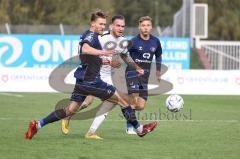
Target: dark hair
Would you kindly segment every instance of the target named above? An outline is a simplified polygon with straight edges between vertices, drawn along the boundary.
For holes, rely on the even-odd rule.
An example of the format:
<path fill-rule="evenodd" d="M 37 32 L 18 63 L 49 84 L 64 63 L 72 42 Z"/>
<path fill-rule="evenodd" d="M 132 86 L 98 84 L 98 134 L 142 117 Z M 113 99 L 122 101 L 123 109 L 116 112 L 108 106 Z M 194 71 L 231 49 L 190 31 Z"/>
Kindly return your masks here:
<path fill-rule="evenodd" d="M 142 16 L 144 17 L 140 17 L 139 22 L 139 24 L 143 22 L 144 21 L 151 21 L 152 23 L 152 18 L 148 16 Z"/>
<path fill-rule="evenodd" d="M 125 17 L 122 15 L 116 15 L 112 17 L 111 22 L 112 23 L 116 20 L 118 19 L 123 20 L 125 20 Z"/>
<path fill-rule="evenodd" d="M 107 17 L 107 16 L 103 11 L 99 10 L 97 11 L 95 11 L 95 12 L 91 14 L 91 22 L 95 21 L 97 18 L 101 18 L 106 19 Z"/>

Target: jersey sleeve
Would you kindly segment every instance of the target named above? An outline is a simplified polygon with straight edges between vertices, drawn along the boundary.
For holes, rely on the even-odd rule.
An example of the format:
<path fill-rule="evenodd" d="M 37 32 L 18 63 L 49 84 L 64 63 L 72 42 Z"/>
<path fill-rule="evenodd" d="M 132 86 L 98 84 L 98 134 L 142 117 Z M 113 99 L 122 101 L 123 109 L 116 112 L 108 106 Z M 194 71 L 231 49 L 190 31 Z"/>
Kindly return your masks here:
<path fill-rule="evenodd" d="M 124 51 L 121 53 L 126 54 L 128 55 L 129 53 L 129 49 L 128 51 L 130 44 L 131 46 L 131 41 L 127 39 L 124 37 L 122 40 Z"/>
<path fill-rule="evenodd" d="M 159 72 L 161 69 L 162 55 L 162 49 L 161 44 L 159 39 L 157 39 L 157 44 L 158 42 L 157 47 L 157 48 L 155 52 L 156 64 L 156 68 Z"/>
<path fill-rule="evenodd" d="M 127 48 L 122 49 L 116 50 L 116 52 L 122 54 L 129 55 L 129 52 Z"/>
<path fill-rule="evenodd" d="M 98 35 L 97 37 L 94 33 L 90 33 L 88 34 L 82 39 L 81 44 L 82 46 L 85 42 L 86 43 L 90 46 L 93 47 L 95 42 L 96 42 L 96 41 L 98 37 Z"/>
<path fill-rule="evenodd" d="M 132 52 L 134 52 L 133 42 L 133 38 L 132 40 L 128 40 L 128 42 L 127 53 L 125 54 L 131 55 Z"/>
<path fill-rule="evenodd" d="M 128 52 L 128 48 L 127 50 L 128 46 L 128 40 L 126 38 L 122 37 L 121 37 L 117 43 L 117 44 L 115 48 L 115 52 L 118 54 L 127 54 Z"/>

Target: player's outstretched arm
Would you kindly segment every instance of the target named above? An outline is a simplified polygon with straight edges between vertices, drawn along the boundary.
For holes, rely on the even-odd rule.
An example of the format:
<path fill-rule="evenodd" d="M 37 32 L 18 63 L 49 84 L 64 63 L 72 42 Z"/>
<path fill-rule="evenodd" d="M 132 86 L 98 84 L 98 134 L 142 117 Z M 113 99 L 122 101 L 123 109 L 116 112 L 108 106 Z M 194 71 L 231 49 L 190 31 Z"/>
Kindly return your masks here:
<path fill-rule="evenodd" d="M 144 70 L 135 63 L 131 57 L 127 54 L 120 54 L 121 57 L 126 64 L 131 67 L 136 69 L 139 73 L 141 75 L 145 74 L 144 73 Z"/>
<path fill-rule="evenodd" d="M 161 54 L 157 56 L 156 54 L 156 76 L 159 83 L 161 79 L 161 66 L 162 58 Z"/>
<path fill-rule="evenodd" d="M 96 55 L 108 55 L 113 54 L 116 52 L 113 50 L 99 50 L 92 47 L 86 43 L 84 43 L 82 47 L 82 52 L 83 54 Z"/>

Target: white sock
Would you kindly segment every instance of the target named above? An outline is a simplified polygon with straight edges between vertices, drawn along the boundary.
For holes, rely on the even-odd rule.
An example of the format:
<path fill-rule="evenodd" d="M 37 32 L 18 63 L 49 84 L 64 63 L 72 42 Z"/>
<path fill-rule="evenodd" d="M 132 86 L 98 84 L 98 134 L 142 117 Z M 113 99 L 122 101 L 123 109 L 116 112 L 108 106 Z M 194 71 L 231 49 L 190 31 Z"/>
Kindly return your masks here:
<path fill-rule="evenodd" d="M 96 132 L 96 131 L 105 119 L 107 115 L 107 113 L 104 114 L 99 116 L 97 116 L 95 117 L 91 126 L 88 131 L 89 134 L 92 134 Z"/>
<path fill-rule="evenodd" d="M 143 129 L 143 125 L 141 125 L 136 129 L 137 133 L 142 133 Z"/>
<path fill-rule="evenodd" d="M 96 131 L 105 119 L 109 111 L 114 108 L 115 105 L 113 103 L 106 101 L 104 101 L 104 102 L 96 114 L 96 115 L 90 128 L 89 129 L 88 133 L 91 134 L 95 133 Z"/>
<path fill-rule="evenodd" d="M 37 121 L 37 129 L 40 129 L 41 128 L 40 121 Z"/>

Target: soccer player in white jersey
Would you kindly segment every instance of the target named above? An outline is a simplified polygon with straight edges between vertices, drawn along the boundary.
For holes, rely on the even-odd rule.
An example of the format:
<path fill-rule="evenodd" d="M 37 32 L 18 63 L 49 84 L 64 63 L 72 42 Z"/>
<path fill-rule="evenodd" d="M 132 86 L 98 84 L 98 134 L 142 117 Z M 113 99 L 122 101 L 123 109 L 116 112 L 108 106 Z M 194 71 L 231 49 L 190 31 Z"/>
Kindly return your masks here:
<path fill-rule="evenodd" d="M 123 37 L 125 26 L 125 18 L 121 15 L 117 15 L 112 17 L 112 19 L 110 27 L 110 31 L 105 32 L 103 35 L 99 35 L 99 41 L 103 49 L 109 49 L 109 47 L 113 47 L 112 49 L 114 48 L 116 52 L 121 52 L 121 54 L 127 54 L 128 51 L 126 47 L 121 47 L 121 44 L 126 41 L 127 41 L 127 39 Z M 106 117 L 108 113 L 114 106 L 114 104 L 108 101 L 104 101 L 103 105 L 100 108 L 98 112 L 97 112 L 92 124 L 85 136 L 85 138 L 90 139 L 103 139 L 97 135 L 96 131 L 102 123 Z M 105 82 L 109 84 L 113 85 L 112 81 L 111 72 L 112 68 L 120 67 L 120 61 L 116 60 L 112 60 L 112 55 L 106 55 L 108 56 L 103 55 L 101 57 L 103 61 L 104 65 L 103 64 L 100 70 L 100 78 Z M 69 121 L 70 117 L 68 119 L 62 120 L 62 131 L 64 134 L 68 134 L 69 130 Z M 87 106 L 91 104 L 93 99 L 90 95 L 87 97 L 84 103 L 86 107 Z M 131 65 L 135 62 L 131 61 L 130 61 L 124 57 L 121 58 Z"/>
<path fill-rule="evenodd" d="M 127 41 L 127 39 L 123 37 L 123 35 L 125 27 L 125 18 L 121 15 L 117 15 L 112 17 L 111 24 L 110 26 L 111 30 L 107 32 L 100 36 L 99 35 L 99 40 L 101 45 L 103 49 L 107 49 L 107 47 L 113 47 L 117 52 L 126 53 L 128 52 L 126 46 L 125 48 L 121 48 L 120 46 L 122 42 Z M 106 117 L 108 113 L 114 106 L 114 104 L 108 101 L 104 101 L 103 105 L 100 108 L 98 112 L 97 112 L 92 124 L 89 129 L 86 135 L 85 134 L 85 138 L 98 139 L 103 139 L 97 135 L 96 131 L 98 128 L 102 123 Z M 112 66 L 108 64 L 104 65 L 102 65 L 100 72 L 101 79 L 105 82 L 109 84 L 113 85 L 111 72 L 112 68 Z M 105 59 L 109 59 L 114 67 L 120 67 L 120 62 L 117 60 L 112 61 L 112 55 L 103 55 L 102 58 Z"/>

